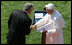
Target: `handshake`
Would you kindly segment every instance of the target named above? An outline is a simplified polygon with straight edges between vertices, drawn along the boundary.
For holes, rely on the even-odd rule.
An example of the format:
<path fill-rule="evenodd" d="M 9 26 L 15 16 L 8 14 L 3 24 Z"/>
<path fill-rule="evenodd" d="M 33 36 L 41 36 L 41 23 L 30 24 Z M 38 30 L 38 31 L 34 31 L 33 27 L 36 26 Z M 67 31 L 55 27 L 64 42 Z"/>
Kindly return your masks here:
<path fill-rule="evenodd" d="M 35 27 L 37 30 L 37 25 L 31 25 L 30 28 L 32 31 Z M 47 30 L 43 29 L 44 31 L 42 32 L 47 32 Z"/>
<path fill-rule="evenodd" d="M 35 27 L 37 30 L 37 25 L 31 25 L 30 28 L 32 31 Z"/>
<path fill-rule="evenodd" d="M 34 25 L 31 25 L 30 28 L 32 31 L 34 29 Z"/>

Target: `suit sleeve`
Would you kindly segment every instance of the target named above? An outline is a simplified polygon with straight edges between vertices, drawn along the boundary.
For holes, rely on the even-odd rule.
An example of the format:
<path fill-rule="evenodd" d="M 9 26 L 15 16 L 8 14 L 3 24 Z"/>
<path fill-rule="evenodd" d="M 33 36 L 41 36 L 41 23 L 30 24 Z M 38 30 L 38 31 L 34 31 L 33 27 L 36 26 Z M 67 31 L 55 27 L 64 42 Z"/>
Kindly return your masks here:
<path fill-rule="evenodd" d="M 30 24 L 31 24 L 27 18 L 25 21 L 26 30 L 25 31 L 25 35 L 28 35 L 30 33 L 31 29 L 30 28 Z"/>
<path fill-rule="evenodd" d="M 30 22 L 29 22 L 28 18 L 25 15 L 22 15 L 20 16 L 19 23 L 20 25 L 22 25 L 20 26 L 21 27 L 21 31 L 23 31 L 23 32 L 25 35 L 28 35 L 30 33 L 30 25 L 29 25 Z M 21 26 L 22 26 L 22 27 Z"/>
<path fill-rule="evenodd" d="M 24 31 L 26 31 L 25 34 L 26 35 L 30 34 L 30 28 L 29 27 Z"/>

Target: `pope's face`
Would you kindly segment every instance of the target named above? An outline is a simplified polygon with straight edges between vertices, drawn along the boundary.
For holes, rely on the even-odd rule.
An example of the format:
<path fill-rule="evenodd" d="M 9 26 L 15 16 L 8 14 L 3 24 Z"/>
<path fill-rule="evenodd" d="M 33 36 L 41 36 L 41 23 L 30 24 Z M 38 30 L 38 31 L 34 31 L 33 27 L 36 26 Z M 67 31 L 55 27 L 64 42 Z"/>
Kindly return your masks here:
<path fill-rule="evenodd" d="M 53 10 L 51 9 L 46 9 L 46 12 L 49 14 L 53 14 Z"/>

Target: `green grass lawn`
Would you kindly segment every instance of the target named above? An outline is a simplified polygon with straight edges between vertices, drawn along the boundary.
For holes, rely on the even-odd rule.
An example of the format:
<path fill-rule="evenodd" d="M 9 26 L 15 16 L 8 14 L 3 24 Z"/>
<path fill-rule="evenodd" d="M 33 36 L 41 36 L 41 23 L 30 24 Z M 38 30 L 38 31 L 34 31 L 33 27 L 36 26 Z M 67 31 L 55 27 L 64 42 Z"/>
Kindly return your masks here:
<path fill-rule="evenodd" d="M 10 15 L 12 11 L 16 9 L 23 10 L 24 4 L 28 2 L 31 3 L 35 4 L 34 5 L 34 11 L 33 12 L 37 10 L 43 11 L 44 4 L 45 5 L 49 3 L 53 3 L 55 5 L 55 9 L 59 11 L 59 13 L 60 11 L 65 21 L 65 28 L 63 28 L 64 42 L 64 44 L 71 44 L 71 1 L 1 1 L 1 44 L 6 44 L 7 42 L 6 35 L 7 37 L 8 29 L 8 24 L 7 23 Z M 26 36 L 26 44 L 41 44 L 41 36 L 42 36 L 40 32 L 36 32 L 38 31 L 35 29 L 33 31 L 32 30 L 30 34 Z M 32 15 L 29 15 L 32 20 L 33 18 L 34 13 L 30 14 Z"/>

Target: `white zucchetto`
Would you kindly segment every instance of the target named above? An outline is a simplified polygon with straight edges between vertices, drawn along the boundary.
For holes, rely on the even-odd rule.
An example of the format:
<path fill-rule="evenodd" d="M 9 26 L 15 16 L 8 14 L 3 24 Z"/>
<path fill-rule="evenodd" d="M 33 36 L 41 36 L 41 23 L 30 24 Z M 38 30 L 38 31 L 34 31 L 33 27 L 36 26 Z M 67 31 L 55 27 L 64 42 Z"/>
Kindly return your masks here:
<path fill-rule="evenodd" d="M 44 6 L 49 9 L 53 9 L 54 11 L 54 4 L 50 3 Z"/>

